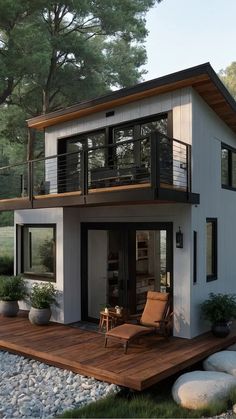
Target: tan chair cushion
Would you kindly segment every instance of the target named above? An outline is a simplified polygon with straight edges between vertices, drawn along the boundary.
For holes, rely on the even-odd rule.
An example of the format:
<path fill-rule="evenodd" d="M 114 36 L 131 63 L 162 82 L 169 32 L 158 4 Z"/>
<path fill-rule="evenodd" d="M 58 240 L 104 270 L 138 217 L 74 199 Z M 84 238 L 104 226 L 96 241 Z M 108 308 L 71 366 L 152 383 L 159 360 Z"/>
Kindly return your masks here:
<path fill-rule="evenodd" d="M 139 336 L 140 335 L 148 334 L 153 332 L 156 330 L 153 328 L 149 328 L 142 326 L 138 325 L 128 324 L 124 324 L 116 327 L 110 330 L 106 333 L 106 337 L 111 337 L 118 338 L 126 340 L 129 340 Z"/>
<path fill-rule="evenodd" d="M 158 327 L 158 322 L 163 319 L 163 317 L 165 313 L 169 297 L 169 293 L 164 293 L 149 291 L 147 295 L 147 301 L 139 323 L 145 326 L 149 326 Z"/>

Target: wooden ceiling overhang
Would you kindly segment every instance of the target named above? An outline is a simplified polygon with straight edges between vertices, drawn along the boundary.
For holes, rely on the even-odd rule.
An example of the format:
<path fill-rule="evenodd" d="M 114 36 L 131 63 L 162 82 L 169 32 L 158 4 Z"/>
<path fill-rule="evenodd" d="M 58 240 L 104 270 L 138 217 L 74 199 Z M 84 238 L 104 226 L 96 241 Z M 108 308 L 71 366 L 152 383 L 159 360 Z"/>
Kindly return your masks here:
<path fill-rule="evenodd" d="M 119 106 L 127 104 L 146 98 L 173 91 L 181 88 L 188 87 L 194 88 L 197 92 L 225 123 L 236 133 L 236 103 L 209 63 L 207 63 L 181 71 L 149 81 L 137 85 L 129 88 L 122 89 L 101 97 L 79 103 L 70 107 L 33 118 L 27 121 L 28 127 L 38 130 L 42 130 L 48 127 L 77 119 L 99 112 L 113 110 Z"/>

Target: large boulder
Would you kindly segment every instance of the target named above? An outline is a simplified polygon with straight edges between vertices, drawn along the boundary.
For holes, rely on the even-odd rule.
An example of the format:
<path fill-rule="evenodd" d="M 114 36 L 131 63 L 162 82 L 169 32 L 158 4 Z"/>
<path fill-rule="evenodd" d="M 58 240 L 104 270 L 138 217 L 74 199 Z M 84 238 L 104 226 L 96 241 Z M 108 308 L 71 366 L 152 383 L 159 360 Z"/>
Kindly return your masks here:
<path fill-rule="evenodd" d="M 188 373 L 182 375 L 177 379 L 172 388 L 172 395 L 175 402 L 183 407 L 195 410 L 205 408 L 217 402 L 226 401 L 231 390 L 236 387 L 236 379 L 230 375 L 222 372 L 204 371 L 195 371 Z"/>
<path fill-rule="evenodd" d="M 236 343 L 231 345 L 226 349 L 232 351 L 236 351 Z"/>
<path fill-rule="evenodd" d="M 203 366 L 206 371 L 215 371 L 224 372 L 232 375 L 236 377 L 236 352 L 231 350 L 226 350 L 224 351 L 218 352 L 214 354 L 209 356 L 203 363 Z"/>

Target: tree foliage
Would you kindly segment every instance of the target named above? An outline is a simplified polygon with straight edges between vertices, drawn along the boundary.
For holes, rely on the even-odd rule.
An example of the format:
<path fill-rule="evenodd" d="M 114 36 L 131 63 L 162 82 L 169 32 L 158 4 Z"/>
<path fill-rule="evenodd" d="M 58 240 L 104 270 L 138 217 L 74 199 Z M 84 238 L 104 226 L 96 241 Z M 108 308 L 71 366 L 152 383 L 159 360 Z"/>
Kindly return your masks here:
<path fill-rule="evenodd" d="M 35 115 L 41 112 L 47 112 L 83 99 L 100 94 L 115 87 L 123 87 L 137 82 L 145 71 L 139 68 L 145 63 L 146 55 L 143 43 L 147 34 L 145 16 L 146 12 L 155 4 L 155 0 L 67 0 L 63 1 L 37 0 L 33 2 L 25 0 L 0 0 L 0 33 L 1 37 L 0 46 L 0 103 L 13 103 L 22 106 L 28 114 Z"/>
<path fill-rule="evenodd" d="M 6 138 L 14 143 L 24 144 L 27 138 L 24 122 L 26 118 L 49 112 L 104 93 L 118 87 L 124 87 L 137 83 L 145 72 L 142 66 L 147 62 L 144 42 L 147 35 L 145 16 L 149 9 L 162 0 L 57 0 L 0 0 L 0 106 L 0 117 L 2 123 L 0 129 L 0 141 L 3 145 Z"/>
<path fill-rule="evenodd" d="M 235 100 L 236 98 L 236 62 L 232 62 L 225 70 L 221 70 L 219 75 L 221 79 L 224 83 L 234 98 Z"/>

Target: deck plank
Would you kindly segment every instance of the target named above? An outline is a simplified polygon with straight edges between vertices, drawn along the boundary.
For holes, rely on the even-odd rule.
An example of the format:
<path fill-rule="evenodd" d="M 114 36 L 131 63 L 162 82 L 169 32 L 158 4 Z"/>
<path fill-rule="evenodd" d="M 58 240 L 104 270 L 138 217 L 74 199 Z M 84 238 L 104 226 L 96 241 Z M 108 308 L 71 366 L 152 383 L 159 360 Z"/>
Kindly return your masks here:
<path fill-rule="evenodd" d="M 187 368 L 211 354 L 225 348 L 236 341 L 236 326 L 228 337 L 223 339 L 213 337 L 210 333 L 205 334 L 191 340 L 178 338 L 172 338 L 168 341 L 157 336 L 148 336 L 139 343 L 131 343 L 127 354 L 123 354 L 123 346 L 115 342 L 110 342 L 108 348 L 104 348 L 104 334 L 93 332 L 53 323 L 43 327 L 31 325 L 24 315 L 14 318 L 8 318 L 0 317 L 0 348 L 62 368 L 85 375 L 92 376 L 99 379 L 137 390 L 143 390 L 170 376 Z"/>

